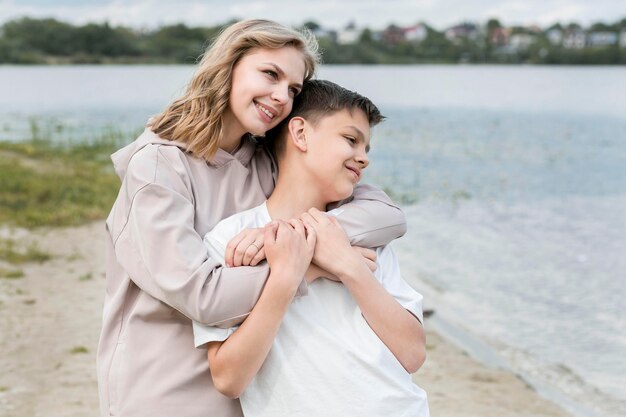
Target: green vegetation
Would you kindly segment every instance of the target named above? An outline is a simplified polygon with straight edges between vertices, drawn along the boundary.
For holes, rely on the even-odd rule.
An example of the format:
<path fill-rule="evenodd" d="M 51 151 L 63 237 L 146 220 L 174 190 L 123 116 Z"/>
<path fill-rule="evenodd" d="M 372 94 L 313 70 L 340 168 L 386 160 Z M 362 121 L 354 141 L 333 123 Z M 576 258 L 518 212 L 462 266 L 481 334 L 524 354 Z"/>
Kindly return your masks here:
<path fill-rule="evenodd" d="M 513 63 L 548 64 L 626 64 L 626 44 L 618 39 L 626 32 L 626 18 L 611 24 L 596 23 L 585 29 L 575 23 L 564 25 L 557 24 L 545 29 L 534 27 L 505 27 L 496 19 L 491 19 L 482 25 L 463 24 L 441 32 L 425 24 L 421 26 L 426 36 L 417 38 L 406 37 L 406 29 L 391 25 L 383 31 L 377 32 L 366 28 L 359 30 L 356 42 L 344 43 L 337 41 L 341 31 L 325 29 L 315 22 L 307 22 L 303 25 L 313 31 L 319 40 L 324 62 L 330 64 L 400 64 L 423 63 Z M 5 23 L 0 29 L 0 63 L 34 64 L 181 63 L 190 64 L 196 62 L 208 44 L 226 24 L 214 27 L 188 27 L 183 24 L 166 26 L 150 31 L 90 23 L 82 26 L 76 26 L 53 19 L 22 18 Z M 590 40 L 593 32 L 602 36 L 608 34 L 613 40 Z M 582 36 L 582 46 L 568 45 L 576 36 Z M 559 32 L 557 40 L 552 36 Z"/>
<path fill-rule="evenodd" d="M 107 133 L 102 137 L 92 141 L 83 143 L 56 143 L 37 136 L 37 129 L 31 129 L 33 133 L 31 140 L 16 143 L 0 142 L 0 224 L 6 224 L 29 228 L 44 226 L 59 226 L 78 225 L 90 221 L 104 218 L 110 209 L 119 188 L 119 179 L 114 173 L 109 155 L 123 144 L 123 135 L 114 133 Z M 5 242 L 0 244 L 0 259 L 11 256 L 18 263 L 21 256 L 13 248 L 13 244 Z M 29 260 L 36 260 L 37 256 L 42 256 L 36 248 L 30 247 L 23 255 Z"/>
<path fill-rule="evenodd" d="M 87 347 L 81 346 L 74 346 L 70 351 L 71 354 L 81 354 L 88 353 L 89 351 Z"/>
<path fill-rule="evenodd" d="M 50 259 L 51 255 L 45 252 L 41 251 L 36 243 L 28 245 L 25 249 L 17 248 L 16 243 L 13 239 L 8 239 L 0 238 L 0 260 L 2 260 L 12 264 L 20 264 L 30 262 L 35 262 L 42 263 Z"/>
<path fill-rule="evenodd" d="M 92 273 L 88 273 L 84 274 L 79 277 L 79 281 L 87 281 L 92 280 L 93 276 Z"/>
<path fill-rule="evenodd" d="M 7 279 L 18 279 L 23 278 L 25 274 L 22 270 L 8 270 L 1 268 L 0 269 L 0 278 Z"/>

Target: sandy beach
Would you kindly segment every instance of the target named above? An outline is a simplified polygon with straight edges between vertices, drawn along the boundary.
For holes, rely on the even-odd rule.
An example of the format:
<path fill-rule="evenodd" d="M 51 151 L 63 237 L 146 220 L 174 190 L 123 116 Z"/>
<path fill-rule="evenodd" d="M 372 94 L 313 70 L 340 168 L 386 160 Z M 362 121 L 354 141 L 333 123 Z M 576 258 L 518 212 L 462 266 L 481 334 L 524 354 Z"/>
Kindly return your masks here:
<path fill-rule="evenodd" d="M 104 294 L 104 229 L 102 221 L 88 225 L 74 228 L 40 230 L 33 232 L 17 229 L 0 229 L 0 237 L 14 239 L 20 246 L 37 241 L 42 250 L 51 254 L 52 259 L 43 263 L 29 263 L 18 266 L 0 262 L 0 270 L 23 270 L 23 277 L 0 279 L 0 416 L 13 417 L 54 416 L 63 417 L 98 416 L 98 400 L 95 369 L 95 355 L 100 326 L 102 302 Z M 478 363 L 461 350 L 432 331 L 428 331 L 427 339 L 428 359 L 423 368 L 414 376 L 414 380 L 429 393 L 431 415 L 438 417 L 460 416 L 503 417 L 528 416 L 563 417 L 569 415 L 542 397 L 515 375 L 504 370 L 491 368 Z"/>

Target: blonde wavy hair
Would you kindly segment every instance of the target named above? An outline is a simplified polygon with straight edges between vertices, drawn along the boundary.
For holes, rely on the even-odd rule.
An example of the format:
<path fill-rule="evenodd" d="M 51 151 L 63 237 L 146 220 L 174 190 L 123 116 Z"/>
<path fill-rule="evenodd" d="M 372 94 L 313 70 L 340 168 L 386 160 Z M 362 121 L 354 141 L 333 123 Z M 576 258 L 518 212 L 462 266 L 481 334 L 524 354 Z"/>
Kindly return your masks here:
<path fill-rule="evenodd" d="M 162 138 L 185 143 L 187 150 L 196 156 L 210 160 L 218 150 L 220 140 L 223 136 L 223 115 L 229 104 L 233 69 L 239 60 L 254 48 L 264 48 L 277 49 L 287 46 L 294 47 L 302 53 L 305 66 L 305 82 L 311 78 L 319 61 L 318 44 L 314 36 L 307 29 L 300 32 L 269 20 L 254 19 L 238 22 L 225 29 L 206 50 L 195 73 L 187 86 L 185 93 L 169 105 L 165 111 L 155 117 L 149 122 L 148 127 Z"/>

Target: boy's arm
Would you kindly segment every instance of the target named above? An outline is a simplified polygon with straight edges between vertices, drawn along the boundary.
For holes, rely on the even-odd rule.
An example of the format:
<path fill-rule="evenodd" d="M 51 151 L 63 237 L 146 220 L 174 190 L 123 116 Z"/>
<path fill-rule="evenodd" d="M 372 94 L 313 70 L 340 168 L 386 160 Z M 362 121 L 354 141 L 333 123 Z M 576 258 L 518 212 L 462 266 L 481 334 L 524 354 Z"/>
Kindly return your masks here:
<path fill-rule="evenodd" d="M 390 295 L 372 273 L 364 262 L 351 248 L 347 239 L 336 218 L 314 209 L 302 216 L 303 221 L 308 222 L 316 230 L 317 242 L 314 259 L 316 263 L 336 276 L 341 280 L 358 304 L 366 321 L 372 329 L 409 373 L 417 372 L 425 360 L 425 338 L 423 328 L 419 320 Z"/>
<path fill-rule="evenodd" d="M 208 360 L 214 385 L 218 391 L 232 399 L 239 397 L 260 368 L 268 354 L 281 323 L 295 292 L 274 283 L 276 276 L 273 271 L 257 303 L 242 325 L 223 342 L 212 342 L 208 344 Z"/>
<path fill-rule="evenodd" d="M 265 243 L 267 257 L 271 267 L 270 276 L 257 303 L 250 314 L 240 327 L 223 342 L 211 342 L 208 347 L 208 359 L 214 384 L 217 390 L 231 398 L 238 398 L 256 374 L 265 360 L 285 314 L 295 294 L 310 263 L 315 245 L 315 231 L 308 231 L 305 237 L 305 229 L 301 223 L 294 221 L 287 223 L 278 220 L 277 224 L 265 227 Z"/>
<path fill-rule="evenodd" d="M 400 208 L 381 190 L 366 184 L 360 184 L 355 187 L 353 194 L 350 198 L 328 206 L 328 210 L 340 207 L 342 214 L 339 218 L 339 222 L 349 238 L 351 244 L 363 247 L 376 247 L 385 245 L 406 233 L 406 217 Z"/>

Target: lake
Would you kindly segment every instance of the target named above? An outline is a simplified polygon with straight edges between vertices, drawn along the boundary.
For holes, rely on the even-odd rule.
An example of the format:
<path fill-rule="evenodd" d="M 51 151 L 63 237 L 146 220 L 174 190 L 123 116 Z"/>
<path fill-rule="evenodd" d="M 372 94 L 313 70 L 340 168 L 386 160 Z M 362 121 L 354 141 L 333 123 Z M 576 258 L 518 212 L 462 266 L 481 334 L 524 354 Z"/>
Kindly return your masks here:
<path fill-rule="evenodd" d="M 577 415 L 626 416 L 626 307 L 626 91 L 626 68 L 614 67 L 426 66 L 325 66 L 319 72 L 320 78 L 327 78 L 372 98 L 389 119 L 374 130 L 370 165 L 364 179 L 385 188 L 405 208 L 410 232 L 395 244 L 405 278 L 427 296 L 426 304 L 436 308 L 434 324 L 469 344 L 473 337 L 483 344 L 478 350 L 494 352 L 500 362 L 523 376 L 537 388 Z M 38 67 L 0 66 L 0 140 L 23 140 L 34 133 L 60 140 L 89 140 L 110 129 L 127 135 L 129 142 L 149 116 L 158 112 L 181 92 L 194 67 L 185 66 L 84 66 Z"/>

